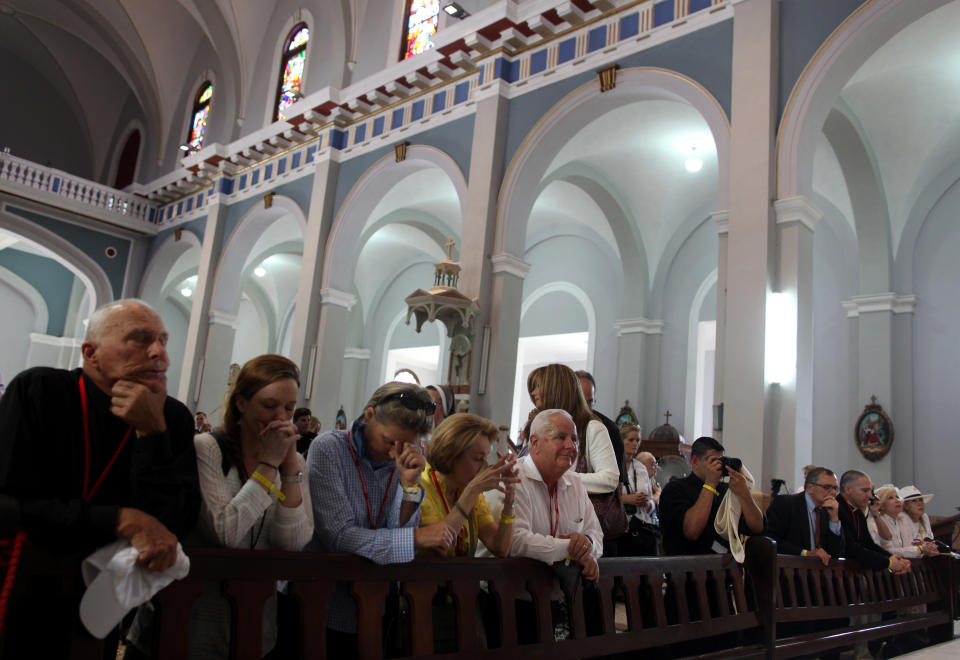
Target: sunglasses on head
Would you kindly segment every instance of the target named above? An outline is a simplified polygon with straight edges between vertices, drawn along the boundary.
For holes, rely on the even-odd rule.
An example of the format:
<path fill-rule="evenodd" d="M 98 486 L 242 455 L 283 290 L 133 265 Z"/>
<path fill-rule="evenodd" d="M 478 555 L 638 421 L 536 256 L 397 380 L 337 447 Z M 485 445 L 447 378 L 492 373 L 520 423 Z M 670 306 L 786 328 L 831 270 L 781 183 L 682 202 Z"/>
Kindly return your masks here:
<path fill-rule="evenodd" d="M 387 396 L 381 400 L 380 405 L 392 400 L 397 400 L 405 407 L 410 410 L 422 410 L 429 414 L 433 414 L 437 405 L 432 399 L 427 401 L 414 392 L 404 391 L 393 394 Z"/>

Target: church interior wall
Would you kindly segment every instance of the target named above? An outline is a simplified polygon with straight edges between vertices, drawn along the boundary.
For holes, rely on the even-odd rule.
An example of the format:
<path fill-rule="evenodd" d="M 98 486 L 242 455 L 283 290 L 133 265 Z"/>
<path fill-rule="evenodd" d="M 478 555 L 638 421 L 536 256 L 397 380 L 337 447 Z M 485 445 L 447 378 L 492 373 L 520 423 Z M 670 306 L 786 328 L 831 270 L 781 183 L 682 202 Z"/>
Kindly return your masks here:
<path fill-rule="evenodd" d="M 45 319 L 39 317 L 46 309 L 35 309 L 40 305 L 45 306 L 45 301 L 39 291 L 30 284 L 5 267 L 0 266 L 0 308 L 4 311 L 0 318 L 0 334 L 4 339 L 3 351 L 0 351 L 0 382 L 8 382 L 17 373 L 26 367 L 26 358 L 30 345 L 30 336 L 32 332 L 46 332 L 47 324 Z M 1 258 L 11 250 L 0 251 Z"/>
<path fill-rule="evenodd" d="M 184 352 L 188 332 L 189 318 L 189 308 L 185 309 L 183 305 L 175 302 L 172 296 L 167 296 L 154 304 L 162 319 L 169 336 L 167 350 L 171 365 L 167 373 L 167 387 L 169 392 L 176 392 L 179 386 L 181 371 L 178 366 L 183 364 Z"/>
<path fill-rule="evenodd" d="M 56 336 L 63 336 L 74 275 L 67 269 L 53 259 L 16 249 L 5 249 L 0 252 L 0 266 L 20 277 L 34 287 L 42 296 L 46 304 L 48 312 L 48 323 L 43 332 Z"/>
<path fill-rule="evenodd" d="M 960 180 L 943 195 L 930 213 L 918 237 L 914 251 L 914 292 L 917 297 L 914 328 L 914 397 L 915 411 L 914 428 L 917 486 L 939 494 L 930 504 L 929 509 L 943 514 L 951 512 L 959 491 L 955 467 L 960 459 L 960 445 L 957 441 L 956 407 L 957 393 L 957 375 L 960 371 L 960 349 L 956 340 L 960 319 L 956 288 L 960 278 L 960 262 L 956 258 L 960 245 L 960 225 L 956 222 L 960 208 Z M 897 374 L 896 378 L 909 378 L 910 374 Z"/>

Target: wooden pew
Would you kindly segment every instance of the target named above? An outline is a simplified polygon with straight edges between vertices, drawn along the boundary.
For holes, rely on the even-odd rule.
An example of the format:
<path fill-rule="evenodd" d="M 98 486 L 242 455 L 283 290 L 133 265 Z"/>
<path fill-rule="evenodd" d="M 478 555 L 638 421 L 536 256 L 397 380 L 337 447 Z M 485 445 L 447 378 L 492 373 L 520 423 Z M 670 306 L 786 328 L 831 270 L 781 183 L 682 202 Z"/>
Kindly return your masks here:
<path fill-rule="evenodd" d="M 758 537 L 748 541 L 747 571 L 753 582 L 770 658 L 787 658 L 819 653 L 926 628 L 933 643 L 951 639 L 953 622 L 957 617 L 953 596 L 958 587 L 957 560 L 945 557 L 912 560 L 912 573 L 897 577 L 888 572 L 864 569 L 851 560 L 834 560 L 826 567 L 818 559 L 775 554 L 776 544 L 770 539 Z M 804 627 L 817 631 L 799 632 L 795 630 Z M 792 634 L 784 630 L 793 627 Z"/>

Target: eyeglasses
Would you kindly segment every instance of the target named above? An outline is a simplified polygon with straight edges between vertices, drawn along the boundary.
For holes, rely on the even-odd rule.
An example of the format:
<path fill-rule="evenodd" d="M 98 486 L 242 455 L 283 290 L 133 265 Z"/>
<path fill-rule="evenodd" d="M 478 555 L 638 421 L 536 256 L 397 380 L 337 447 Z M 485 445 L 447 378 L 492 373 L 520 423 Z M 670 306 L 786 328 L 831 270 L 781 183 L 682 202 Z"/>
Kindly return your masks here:
<path fill-rule="evenodd" d="M 429 401 L 425 400 L 416 393 L 408 391 L 403 391 L 386 396 L 378 404 L 379 406 L 392 400 L 397 400 L 405 407 L 410 410 L 422 410 L 429 414 L 433 414 L 436 408 L 436 403 L 431 400 Z"/>
<path fill-rule="evenodd" d="M 831 484 L 822 484 L 813 482 L 813 485 L 818 486 L 828 491 L 838 492 L 838 486 Z"/>

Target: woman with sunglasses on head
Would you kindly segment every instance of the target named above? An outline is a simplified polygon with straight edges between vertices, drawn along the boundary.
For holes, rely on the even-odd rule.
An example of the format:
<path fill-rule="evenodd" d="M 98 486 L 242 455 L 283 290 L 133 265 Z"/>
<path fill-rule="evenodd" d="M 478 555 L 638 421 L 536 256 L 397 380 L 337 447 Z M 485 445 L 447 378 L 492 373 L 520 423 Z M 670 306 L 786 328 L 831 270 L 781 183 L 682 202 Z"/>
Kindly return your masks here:
<path fill-rule="evenodd" d="M 420 478 L 426 462 L 420 448 L 422 439 L 432 428 L 435 404 L 426 390 L 416 385 L 392 382 L 377 388 L 349 430 L 334 430 L 321 434 L 312 443 L 307 457 L 315 523 L 314 536 L 304 549 L 323 552 L 357 554 L 380 564 L 411 561 L 418 550 L 429 549 L 444 552 L 454 544 L 456 534 L 444 521 L 418 528 L 423 491 Z M 327 651 L 329 657 L 350 657 L 356 654 L 356 608 L 345 583 L 339 583 L 327 611 Z"/>

